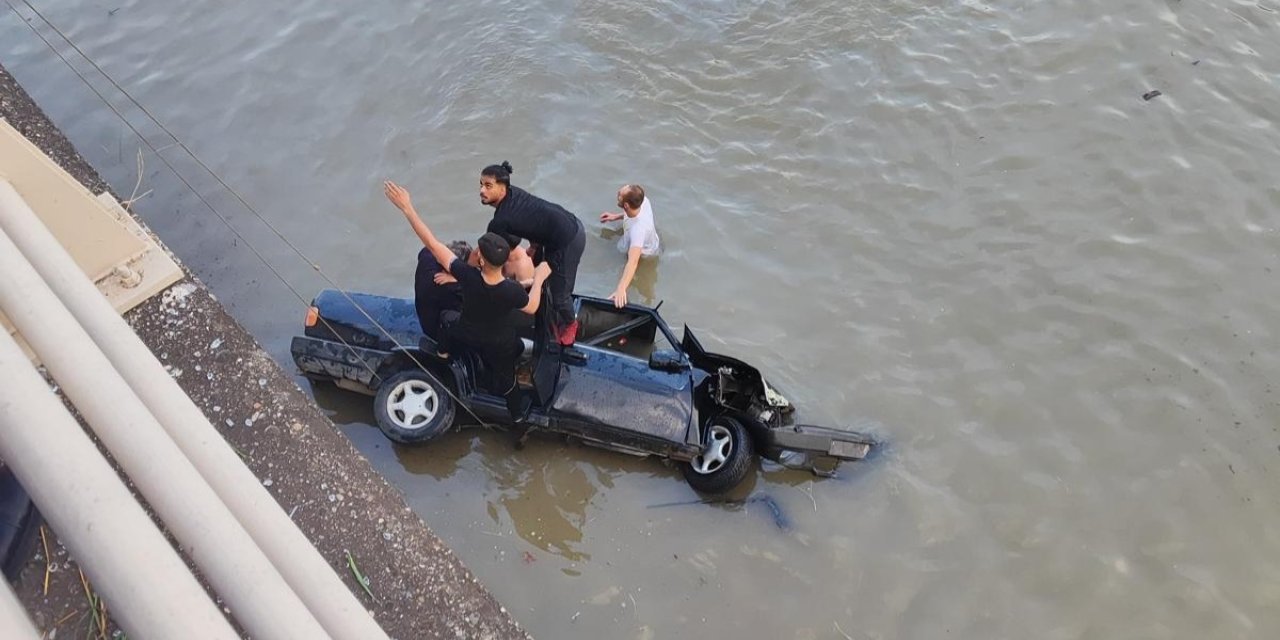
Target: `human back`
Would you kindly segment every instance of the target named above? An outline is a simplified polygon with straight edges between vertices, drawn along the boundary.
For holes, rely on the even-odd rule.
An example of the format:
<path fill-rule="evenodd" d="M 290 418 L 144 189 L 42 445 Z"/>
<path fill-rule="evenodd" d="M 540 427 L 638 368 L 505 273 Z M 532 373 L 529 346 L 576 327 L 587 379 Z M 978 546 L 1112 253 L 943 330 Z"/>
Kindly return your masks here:
<path fill-rule="evenodd" d="M 624 216 L 623 221 L 623 234 L 618 243 L 618 249 L 625 253 L 632 247 L 639 247 L 643 256 L 649 257 L 657 255 L 661 248 L 660 238 L 656 229 L 656 224 L 650 198 L 646 196 L 642 202 L 635 216 Z"/>
<path fill-rule="evenodd" d="M 519 284 L 502 276 L 501 265 L 505 263 L 510 250 L 506 240 L 495 234 L 486 233 L 479 241 L 479 250 L 487 263 L 483 270 L 455 260 L 450 267 L 462 290 L 463 302 L 459 326 L 467 341 L 480 342 L 496 342 L 514 337 L 514 328 L 505 320 L 511 312 L 525 307 L 529 302 L 529 296 Z"/>
<path fill-rule="evenodd" d="M 572 241 L 578 230 L 577 218 L 560 205 L 535 196 L 518 187 L 509 186 L 506 198 L 496 207 L 494 215 L 488 226 L 488 231 L 522 238 L 550 249 L 562 249 Z"/>
<path fill-rule="evenodd" d="M 460 286 L 456 283 L 437 283 L 437 274 L 446 273 L 445 265 L 440 264 L 429 248 L 424 247 L 419 253 L 414 282 L 414 296 L 415 311 L 424 334 L 439 339 L 439 316 L 444 311 L 459 311 L 462 305 L 462 294 Z M 466 262 L 473 249 L 464 241 L 455 241 L 448 245 L 456 258 Z"/>

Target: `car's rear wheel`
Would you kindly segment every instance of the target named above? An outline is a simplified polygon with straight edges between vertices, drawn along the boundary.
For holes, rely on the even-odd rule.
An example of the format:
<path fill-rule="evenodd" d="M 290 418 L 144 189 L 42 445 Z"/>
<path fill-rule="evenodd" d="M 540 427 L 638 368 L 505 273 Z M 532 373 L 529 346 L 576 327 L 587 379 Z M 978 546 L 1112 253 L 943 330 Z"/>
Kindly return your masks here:
<path fill-rule="evenodd" d="M 424 442 L 444 432 L 453 424 L 456 407 L 453 399 L 441 382 L 421 370 L 413 369 L 398 373 L 387 380 L 380 386 L 375 399 L 375 417 L 380 430 L 390 439 L 396 442 L 407 444 Z"/>
<path fill-rule="evenodd" d="M 720 494 L 728 492 L 744 480 L 750 471 L 754 456 L 751 438 L 747 429 L 740 421 L 725 415 L 710 420 L 704 428 L 704 451 L 681 468 L 687 481 L 697 491 L 710 494 Z"/>

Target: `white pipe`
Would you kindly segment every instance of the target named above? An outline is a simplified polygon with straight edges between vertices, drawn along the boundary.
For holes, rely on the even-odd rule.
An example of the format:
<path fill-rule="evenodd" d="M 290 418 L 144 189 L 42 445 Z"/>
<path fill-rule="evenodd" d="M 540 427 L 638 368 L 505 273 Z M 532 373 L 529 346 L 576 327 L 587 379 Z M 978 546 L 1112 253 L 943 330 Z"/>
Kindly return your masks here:
<path fill-rule="evenodd" d="M 246 466 L 185 392 L 164 370 L 160 362 L 87 278 L 60 244 L 26 205 L 0 207 L 0 227 L 15 242 L 169 433 L 197 469 L 228 506 L 335 640 L 387 640 L 387 635 L 350 590 Z M 0 179 L 0 199 L 4 198 L 6 185 Z"/>
<path fill-rule="evenodd" d="M 220 595 L 231 606 L 234 617 L 255 637 L 264 640 L 289 639 L 310 640 L 330 637 L 250 537 L 101 352 L 7 236 L 0 231 L 0 307 L 18 329 L 113 456 Z M 0 209 L 10 205 L 0 196 Z M 0 184 L 0 193 L 9 185 Z"/>
<path fill-rule="evenodd" d="M 0 636 L 10 640 L 36 640 L 40 638 L 15 594 L 6 580 L 0 580 L 0 623 Z"/>
<path fill-rule="evenodd" d="M 0 329 L 0 369 L 6 373 L 0 388 L 0 453 L 54 529 L 112 607 L 112 611 L 130 638 L 183 638 L 234 639 L 238 637 L 171 546 L 7 332 Z"/>

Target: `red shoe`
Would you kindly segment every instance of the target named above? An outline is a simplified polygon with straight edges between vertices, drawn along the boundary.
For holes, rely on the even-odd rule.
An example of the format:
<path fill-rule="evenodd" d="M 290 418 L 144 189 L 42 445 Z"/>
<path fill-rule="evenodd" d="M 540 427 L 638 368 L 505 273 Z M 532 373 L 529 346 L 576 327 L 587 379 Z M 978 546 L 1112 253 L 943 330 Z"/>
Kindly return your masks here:
<path fill-rule="evenodd" d="M 566 347 L 571 346 L 575 343 L 577 334 L 579 327 L 579 323 L 575 318 L 571 323 L 563 327 L 557 329 L 557 340 L 560 345 Z"/>

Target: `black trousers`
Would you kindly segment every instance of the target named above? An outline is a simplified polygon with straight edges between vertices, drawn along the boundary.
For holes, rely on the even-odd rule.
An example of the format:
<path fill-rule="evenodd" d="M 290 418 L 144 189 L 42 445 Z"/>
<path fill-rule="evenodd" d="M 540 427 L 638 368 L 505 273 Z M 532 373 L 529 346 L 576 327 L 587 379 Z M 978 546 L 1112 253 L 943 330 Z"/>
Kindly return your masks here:
<path fill-rule="evenodd" d="M 572 302 L 572 294 L 576 281 L 576 275 L 586 243 L 585 226 L 575 218 L 577 225 L 577 233 L 566 247 L 555 249 L 546 249 L 545 258 L 553 271 L 548 278 L 550 288 L 552 309 L 554 310 L 556 322 L 561 326 L 569 324 L 574 318 Z"/>
<path fill-rule="evenodd" d="M 460 314 L 454 311 L 445 311 L 441 316 L 442 331 L 445 338 L 443 345 L 451 353 L 460 346 L 478 355 L 487 371 L 487 379 L 477 379 L 478 383 L 491 393 L 504 396 L 509 414 L 514 421 L 520 419 L 524 412 L 524 396 L 516 380 L 516 366 L 524 345 L 513 333 L 500 338 L 469 335 L 456 324 Z"/>

